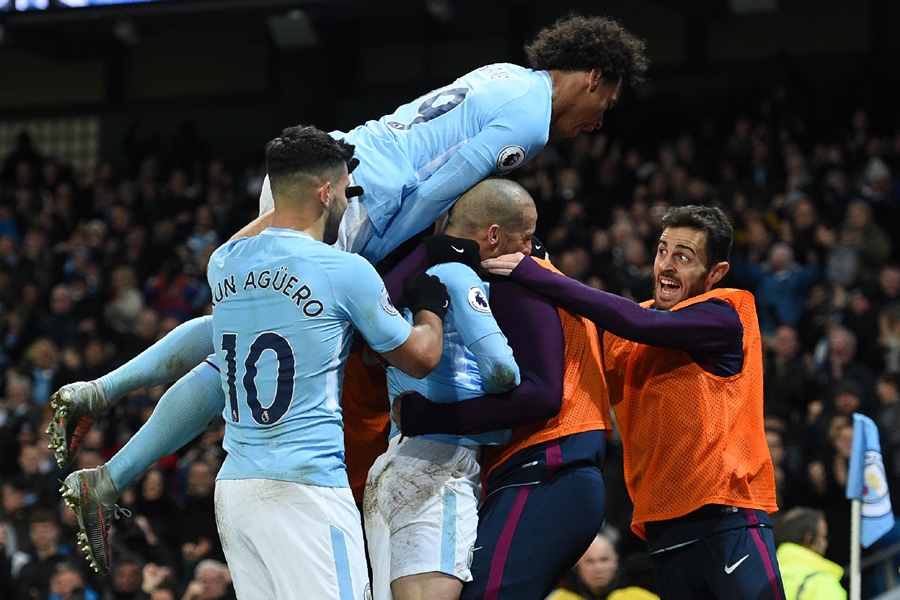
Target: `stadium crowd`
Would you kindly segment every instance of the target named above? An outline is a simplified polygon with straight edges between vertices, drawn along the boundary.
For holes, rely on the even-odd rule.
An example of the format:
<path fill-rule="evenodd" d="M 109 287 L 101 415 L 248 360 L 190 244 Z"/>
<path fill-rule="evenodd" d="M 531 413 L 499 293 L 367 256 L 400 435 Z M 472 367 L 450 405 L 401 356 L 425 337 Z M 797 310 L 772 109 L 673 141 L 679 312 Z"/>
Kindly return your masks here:
<path fill-rule="evenodd" d="M 639 301 L 652 297 L 652 261 L 662 215 L 670 205 L 715 204 L 728 213 L 736 233 L 731 269 L 724 284 L 754 293 L 765 344 L 765 404 L 768 441 L 775 466 L 780 511 L 803 505 L 824 511 L 831 540 L 824 557 L 844 566 L 850 561 L 850 503 L 844 497 L 854 411 L 865 413 L 878 423 L 893 498 L 900 499 L 900 188 L 900 131 L 875 111 L 849 106 L 823 120 L 809 95 L 776 86 L 711 116 L 685 120 L 683 129 L 669 136 L 638 117 L 659 108 L 650 100 L 627 97 L 619 126 L 612 115 L 608 129 L 549 144 L 539 156 L 510 175 L 530 191 L 539 210 L 537 237 L 545 243 L 554 264 L 569 277 Z M 196 138 L 177 134 L 151 142 L 131 139 L 118 162 L 110 159 L 85 177 L 34 148 L 24 132 L 15 150 L 3 159 L 0 190 L 0 537 L 0 598 L 209 599 L 233 597 L 215 524 L 212 490 L 222 458 L 222 423 L 215 424 L 182 453 L 165 458 L 126 491 L 122 503 L 132 514 L 112 526 L 113 570 L 107 579 L 91 573 L 75 545 L 76 522 L 56 491 L 67 472 L 57 467 L 44 430 L 52 412 L 47 400 L 63 383 L 94 379 L 129 360 L 181 322 L 210 312 L 210 293 L 204 275 L 210 253 L 256 215 L 264 172 L 257 164 L 232 171 Z M 93 467 L 108 459 L 142 424 L 166 388 L 159 387 L 128 395 L 91 429 L 71 470 Z M 622 478 L 622 452 L 613 438 L 604 475 L 609 496 L 606 531 L 623 557 L 645 549 L 629 529 L 631 508 Z"/>

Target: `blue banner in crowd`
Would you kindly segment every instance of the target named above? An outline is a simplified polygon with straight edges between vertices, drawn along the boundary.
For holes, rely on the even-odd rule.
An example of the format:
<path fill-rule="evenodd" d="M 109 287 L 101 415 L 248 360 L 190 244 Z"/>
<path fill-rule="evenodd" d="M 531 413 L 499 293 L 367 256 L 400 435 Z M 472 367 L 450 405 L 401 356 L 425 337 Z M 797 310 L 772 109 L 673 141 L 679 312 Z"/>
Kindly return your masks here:
<path fill-rule="evenodd" d="M 868 548 L 894 526 L 894 517 L 891 505 L 877 426 L 870 418 L 855 412 L 853 416 L 854 432 L 845 497 L 862 501 L 861 546 Z"/>

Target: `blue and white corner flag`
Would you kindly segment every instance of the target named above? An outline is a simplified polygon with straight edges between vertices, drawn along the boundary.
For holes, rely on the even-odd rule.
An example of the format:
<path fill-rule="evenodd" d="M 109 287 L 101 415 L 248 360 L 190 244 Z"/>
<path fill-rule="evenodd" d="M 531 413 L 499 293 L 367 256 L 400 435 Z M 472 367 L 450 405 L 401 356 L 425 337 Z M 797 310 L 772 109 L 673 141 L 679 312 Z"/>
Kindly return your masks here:
<path fill-rule="evenodd" d="M 894 520 L 880 444 L 877 426 L 869 417 L 854 412 L 853 416 L 854 432 L 846 489 L 846 498 L 853 500 L 862 500 L 860 544 L 865 548 L 869 547 L 894 526 Z"/>

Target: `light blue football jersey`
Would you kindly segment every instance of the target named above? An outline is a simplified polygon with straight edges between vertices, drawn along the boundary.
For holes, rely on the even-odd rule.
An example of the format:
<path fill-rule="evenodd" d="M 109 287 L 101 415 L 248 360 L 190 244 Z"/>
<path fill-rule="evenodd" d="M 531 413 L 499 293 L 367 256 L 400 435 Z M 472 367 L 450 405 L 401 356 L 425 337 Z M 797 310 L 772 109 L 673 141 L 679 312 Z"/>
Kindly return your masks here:
<path fill-rule="evenodd" d="M 479 68 L 459 78 L 451 84 L 427 93 L 378 120 L 372 120 L 348 132 L 333 131 L 331 135 L 353 144 L 360 163 L 353 173 L 354 183 L 365 190 L 360 199 L 373 226 L 369 240 L 353 241 L 361 255 L 374 264 L 405 241 L 432 224 L 466 191 L 489 175 L 507 173 L 533 158 L 546 144 L 550 130 L 552 83 L 549 73 L 500 62 Z M 273 206 L 267 181 L 260 199 L 261 214 Z"/>
<path fill-rule="evenodd" d="M 389 395 L 392 400 L 405 391 L 417 391 L 430 400 L 441 403 L 459 402 L 489 393 L 500 393 L 514 388 L 520 381 L 520 373 L 506 338 L 500 330 L 490 310 L 487 285 L 470 268 L 458 263 L 447 263 L 428 268 L 428 273 L 439 277 L 446 287 L 451 299 L 450 306 L 444 321 L 444 344 L 439 365 L 424 379 L 416 379 L 392 367 L 388 368 L 387 378 Z M 421 436 L 446 443 L 462 445 L 501 444 L 509 440 L 511 429 L 469 436 L 433 434 Z M 400 433 L 392 423 L 391 437 Z M 409 321 L 413 316 L 405 309 L 406 316 Z"/>
<path fill-rule="evenodd" d="M 295 230 L 268 228 L 258 236 L 230 241 L 216 250 L 209 260 L 208 279 L 213 295 L 214 344 L 226 398 L 224 447 L 228 454 L 217 478 L 224 479 L 264 478 L 331 487 L 347 487 L 340 401 L 344 368 L 354 327 L 376 352 L 395 350 L 410 336 L 411 326 L 391 304 L 384 284 L 372 266 L 359 256 L 340 251 Z"/>

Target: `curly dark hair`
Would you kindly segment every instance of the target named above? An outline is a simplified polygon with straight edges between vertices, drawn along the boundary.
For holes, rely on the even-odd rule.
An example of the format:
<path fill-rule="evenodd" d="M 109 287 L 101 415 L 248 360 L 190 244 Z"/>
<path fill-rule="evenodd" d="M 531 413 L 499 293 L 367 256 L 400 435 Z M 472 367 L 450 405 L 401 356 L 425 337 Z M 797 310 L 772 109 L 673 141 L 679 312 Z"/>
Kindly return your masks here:
<path fill-rule="evenodd" d="M 329 134 L 312 126 L 297 125 L 283 130 L 279 136 L 267 143 L 265 150 L 266 168 L 270 178 L 274 178 L 301 173 L 309 175 L 321 175 L 328 171 L 339 169 L 349 161 L 354 151 L 354 146 L 343 141 L 332 138 Z"/>
<path fill-rule="evenodd" d="M 632 85 L 642 82 L 649 63 L 645 50 L 645 42 L 626 30 L 621 24 L 611 18 L 594 16 L 589 17 L 572 14 L 559 20 L 552 25 L 541 30 L 533 40 L 524 47 L 530 67 L 536 70 L 587 71 L 596 68 L 601 69 L 604 76 L 614 80 L 622 79 L 623 85 Z"/>

